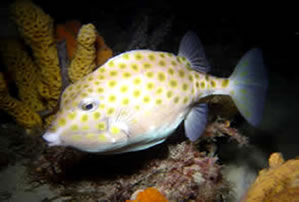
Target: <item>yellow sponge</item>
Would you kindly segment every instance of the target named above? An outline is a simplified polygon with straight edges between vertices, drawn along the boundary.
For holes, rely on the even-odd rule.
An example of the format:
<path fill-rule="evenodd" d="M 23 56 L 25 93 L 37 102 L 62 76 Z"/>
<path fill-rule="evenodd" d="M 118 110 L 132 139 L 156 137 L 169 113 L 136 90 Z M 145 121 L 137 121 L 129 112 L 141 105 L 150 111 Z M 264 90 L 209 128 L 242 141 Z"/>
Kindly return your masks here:
<path fill-rule="evenodd" d="M 18 87 L 18 95 L 21 101 L 35 111 L 40 111 L 45 109 L 44 103 L 41 100 L 41 98 L 37 90 L 37 86 L 36 85 L 38 82 L 37 66 L 36 65 L 25 51 L 19 41 L 11 39 L 7 39 L 0 42 L 1 46 L 0 50 L 3 57 L 3 60 L 8 68 L 8 70 L 13 77 L 17 87 Z"/>
<path fill-rule="evenodd" d="M 90 73 L 95 69 L 96 65 L 95 61 L 96 57 L 96 51 L 95 44 L 97 33 L 95 27 L 91 24 L 86 24 L 88 25 L 83 25 L 80 30 L 77 39 L 77 47 L 76 52 L 72 61 L 70 65 L 68 74 L 70 79 L 73 83 L 77 81 L 81 78 Z"/>
<path fill-rule="evenodd" d="M 7 89 L 3 76 L 2 72 L 0 75 L 0 89 L 1 87 L 0 96 L 0 109 L 4 110 L 5 111 L 13 117 L 14 117 L 17 123 L 22 126 L 26 128 L 38 127 L 42 126 L 42 121 L 39 115 L 30 108 L 29 106 L 25 105 L 20 101 L 14 98 L 10 97 L 8 93 L 5 89 Z"/>
<path fill-rule="evenodd" d="M 18 27 L 20 33 L 24 39 L 27 44 L 32 48 L 35 61 L 39 69 L 40 82 L 41 82 L 50 90 L 46 91 L 40 92 L 41 95 L 47 99 L 53 99 L 58 100 L 60 95 L 61 87 L 61 79 L 58 56 L 57 51 L 56 45 L 54 37 L 53 22 L 50 16 L 44 13 L 42 9 L 34 4 L 30 1 L 18 1 L 11 6 L 11 11 L 14 19 Z"/>

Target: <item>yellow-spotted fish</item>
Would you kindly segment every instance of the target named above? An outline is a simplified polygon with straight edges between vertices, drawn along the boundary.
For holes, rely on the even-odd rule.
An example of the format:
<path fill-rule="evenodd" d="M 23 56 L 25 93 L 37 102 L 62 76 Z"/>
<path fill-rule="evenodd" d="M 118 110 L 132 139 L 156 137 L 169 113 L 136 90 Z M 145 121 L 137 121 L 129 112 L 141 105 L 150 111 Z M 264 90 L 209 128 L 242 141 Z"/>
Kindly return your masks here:
<path fill-rule="evenodd" d="M 241 113 L 248 122 L 255 126 L 261 121 L 267 85 L 266 74 L 260 49 L 253 49 L 246 53 L 241 59 L 232 75 L 228 78 L 218 78 L 207 74 L 210 68 L 201 43 L 198 37 L 192 32 L 188 32 L 184 36 L 180 44 L 178 56 L 171 53 L 146 50 L 136 50 L 123 53 L 112 58 L 92 73 L 67 88 L 63 93 L 60 105 L 60 109 L 55 120 L 43 137 L 50 145 L 70 146 L 84 151 L 108 154 L 142 150 L 161 143 L 175 130 L 182 121 L 184 122 L 186 136 L 192 141 L 197 140 L 202 133 L 207 122 L 207 115 L 208 111 L 207 104 L 199 104 L 200 99 L 213 94 L 230 95 Z"/>

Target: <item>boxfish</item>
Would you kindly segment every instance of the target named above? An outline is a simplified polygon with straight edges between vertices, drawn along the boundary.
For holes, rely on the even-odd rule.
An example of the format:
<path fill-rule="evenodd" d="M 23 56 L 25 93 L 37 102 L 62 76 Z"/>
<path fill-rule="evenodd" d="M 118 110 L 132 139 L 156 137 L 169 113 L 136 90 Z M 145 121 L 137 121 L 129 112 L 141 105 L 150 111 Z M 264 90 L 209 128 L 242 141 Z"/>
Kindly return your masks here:
<path fill-rule="evenodd" d="M 144 50 L 134 50 L 125 52 L 113 57 L 93 72 L 67 87 L 62 94 L 59 109 L 54 120 L 43 136 L 49 146 L 66 146 L 89 152 L 96 152 L 102 154 L 112 154 L 143 150 L 164 142 L 183 121 L 185 134 L 190 141 L 196 141 L 202 134 L 207 123 L 208 107 L 207 103 L 202 102 L 203 98 L 212 95 L 230 95 L 242 116 L 253 126 L 257 126 L 262 117 L 268 82 L 261 49 L 256 48 L 249 50 L 239 61 L 230 77 L 226 78 L 221 78 L 208 74 L 211 68 L 204 51 L 202 43 L 194 32 L 189 31 L 183 37 L 179 46 L 179 50 L 177 54 L 160 51 Z"/>

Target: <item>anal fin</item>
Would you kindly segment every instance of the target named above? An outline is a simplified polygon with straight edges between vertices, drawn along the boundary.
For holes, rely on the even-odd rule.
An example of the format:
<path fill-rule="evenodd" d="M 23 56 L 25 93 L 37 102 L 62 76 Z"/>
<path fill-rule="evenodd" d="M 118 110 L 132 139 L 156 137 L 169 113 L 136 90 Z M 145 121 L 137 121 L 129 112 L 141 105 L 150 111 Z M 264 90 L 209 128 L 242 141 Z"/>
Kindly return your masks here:
<path fill-rule="evenodd" d="M 200 137 L 204 130 L 207 123 L 208 111 L 208 105 L 206 104 L 199 104 L 191 109 L 184 122 L 185 129 L 186 135 L 191 141 L 195 141 Z"/>

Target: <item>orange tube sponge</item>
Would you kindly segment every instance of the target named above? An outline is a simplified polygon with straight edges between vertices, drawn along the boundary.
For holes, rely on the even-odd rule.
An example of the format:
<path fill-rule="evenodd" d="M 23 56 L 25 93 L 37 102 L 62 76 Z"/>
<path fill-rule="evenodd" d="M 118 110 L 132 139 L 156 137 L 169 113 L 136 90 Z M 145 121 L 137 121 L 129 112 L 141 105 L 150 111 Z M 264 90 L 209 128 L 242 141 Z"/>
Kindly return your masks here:
<path fill-rule="evenodd" d="M 37 65 L 36 65 L 25 51 L 19 41 L 11 39 L 8 39 L 1 41 L 1 47 L 0 49 L 3 60 L 8 68 L 8 70 L 14 78 L 16 85 L 18 88 L 18 95 L 20 99 L 24 104 L 29 106 L 32 110 L 37 111 L 41 111 L 45 109 L 44 103 L 42 102 L 36 87 L 36 83 L 38 83 Z"/>
<path fill-rule="evenodd" d="M 77 48 L 77 41 L 76 37 L 79 30 L 81 26 L 80 22 L 74 20 L 72 21 L 67 22 L 64 24 L 58 24 L 56 27 L 56 39 L 59 41 L 65 40 L 67 45 L 67 49 L 68 57 L 70 60 L 74 57 L 75 52 Z"/>
<path fill-rule="evenodd" d="M 39 92 L 43 97 L 50 100 L 47 107 L 55 107 L 59 98 L 61 89 L 61 80 L 59 64 L 58 56 L 54 36 L 53 21 L 49 15 L 45 14 L 41 8 L 35 5 L 30 1 L 18 1 L 11 6 L 11 11 L 14 19 L 18 27 L 20 33 L 24 39 L 27 44 L 32 48 L 36 63 L 39 68 L 39 71 L 42 83 L 50 89 L 48 90 Z"/>
<path fill-rule="evenodd" d="M 91 24 L 86 24 L 88 25 L 83 25 L 80 30 L 77 39 L 77 49 L 74 57 L 70 64 L 69 69 L 69 77 L 70 79 L 73 83 L 90 73 L 95 69 L 96 65 L 95 61 L 96 55 L 95 42 L 97 33 L 95 27 Z"/>
<path fill-rule="evenodd" d="M 126 200 L 126 202 L 168 202 L 168 201 L 163 194 L 162 194 L 155 188 L 151 187 L 141 191 L 136 191 L 133 195 L 131 200 Z"/>
<path fill-rule="evenodd" d="M 104 38 L 100 35 L 98 33 L 96 40 L 96 65 L 99 66 L 104 64 L 108 59 L 112 57 L 113 53 L 111 49 L 105 44 Z"/>
<path fill-rule="evenodd" d="M 282 155 L 279 153 L 273 153 L 269 159 L 269 169 L 264 169 L 259 172 L 259 175 L 248 191 L 243 200 L 245 202 L 252 202 L 283 201 L 299 201 L 299 159 L 294 159 L 284 162 Z"/>

